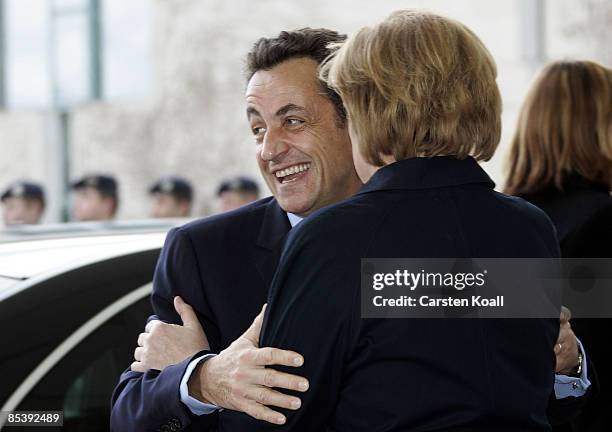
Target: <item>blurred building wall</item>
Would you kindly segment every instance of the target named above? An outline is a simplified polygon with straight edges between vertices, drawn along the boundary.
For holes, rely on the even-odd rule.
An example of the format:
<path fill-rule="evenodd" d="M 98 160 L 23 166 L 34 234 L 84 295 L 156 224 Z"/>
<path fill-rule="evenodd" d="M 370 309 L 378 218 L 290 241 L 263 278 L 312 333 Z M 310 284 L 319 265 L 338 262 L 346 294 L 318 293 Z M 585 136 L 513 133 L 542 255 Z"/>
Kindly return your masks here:
<path fill-rule="evenodd" d="M 237 174 L 249 174 L 260 180 L 254 154 L 254 146 L 244 114 L 242 63 L 244 56 L 256 39 L 263 36 L 274 36 L 281 30 L 303 27 L 327 27 L 350 33 L 364 25 L 376 23 L 393 10 L 408 7 L 424 8 L 463 21 L 481 37 L 497 61 L 500 87 L 504 98 L 503 137 L 499 153 L 485 167 L 500 187 L 503 176 L 501 163 L 516 120 L 517 111 L 535 72 L 543 60 L 564 57 L 592 58 L 610 64 L 612 33 L 612 5 L 604 0 L 516 0 L 497 2 L 486 0 L 437 0 L 423 1 L 311 0 L 299 2 L 276 0 L 151 0 L 153 89 L 149 96 L 138 100 L 93 102 L 77 106 L 71 116 L 69 127 L 72 178 L 91 172 L 106 172 L 119 176 L 121 200 L 119 218 L 147 217 L 149 205 L 145 189 L 159 175 L 177 173 L 193 180 L 197 190 L 196 215 L 211 212 L 215 186 L 222 178 Z M 44 180 L 47 172 L 45 147 L 48 133 L 46 113 L 0 112 L 0 188 L 16 176 Z M 542 38 L 545 49 L 540 58 L 532 50 L 537 38 Z M 543 5 L 544 17 L 534 19 L 533 12 L 538 4 Z"/>
<path fill-rule="evenodd" d="M 27 178 L 38 181 L 44 181 L 46 177 L 46 160 L 45 147 L 46 131 L 45 116 L 39 113 L 19 112 L 0 112 L 0 188 L 4 189 L 7 183 L 16 177 Z"/>

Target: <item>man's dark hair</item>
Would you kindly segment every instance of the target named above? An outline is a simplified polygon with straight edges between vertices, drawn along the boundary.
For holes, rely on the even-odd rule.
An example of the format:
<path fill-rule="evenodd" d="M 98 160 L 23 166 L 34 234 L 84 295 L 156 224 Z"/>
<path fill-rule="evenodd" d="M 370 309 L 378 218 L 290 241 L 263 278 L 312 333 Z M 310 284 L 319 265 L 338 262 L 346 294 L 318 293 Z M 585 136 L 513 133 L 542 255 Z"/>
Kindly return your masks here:
<path fill-rule="evenodd" d="M 334 43 L 340 43 L 346 40 L 346 35 L 327 29 L 320 29 L 304 28 L 292 31 L 283 31 L 275 38 L 260 38 L 253 46 L 246 59 L 246 76 L 247 82 L 258 70 L 268 70 L 285 61 L 296 58 L 310 58 L 314 60 L 320 65 L 334 50 L 328 46 Z M 346 114 L 342 101 L 339 95 L 321 81 L 321 86 L 325 93 L 336 109 L 341 126 L 345 126 Z"/>

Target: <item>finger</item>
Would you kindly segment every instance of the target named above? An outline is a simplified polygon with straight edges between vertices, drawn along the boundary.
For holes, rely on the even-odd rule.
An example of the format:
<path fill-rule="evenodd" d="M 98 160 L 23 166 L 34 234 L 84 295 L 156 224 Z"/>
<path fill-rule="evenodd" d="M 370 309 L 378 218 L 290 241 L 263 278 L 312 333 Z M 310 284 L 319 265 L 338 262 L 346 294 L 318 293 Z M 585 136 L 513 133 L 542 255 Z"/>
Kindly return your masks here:
<path fill-rule="evenodd" d="M 146 370 L 141 362 L 136 362 L 136 361 L 132 363 L 130 367 L 131 370 L 137 372 L 142 372 L 142 373 L 146 372 Z"/>
<path fill-rule="evenodd" d="M 174 299 L 174 306 L 176 311 L 179 315 L 181 319 L 184 326 L 190 328 L 200 328 L 201 330 L 201 325 L 192 307 L 188 304 L 184 302 L 180 296 L 176 296 Z"/>
<path fill-rule="evenodd" d="M 242 336 L 252 341 L 253 345 L 258 346 L 259 342 L 259 338 L 264 317 L 267 304 L 264 304 L 261 311 L 254 320 L 250 327 Z"/>
<path fill-rule="evenodd" d="M 250 387 L 245 392 L 244 396 L 249 399 L 263 405 L 272 406 L 294 410 L 300 409 L 301 404 L 301 400 L 297 397 L 286 395 L 277 391 L 264 387 Z"/>
<path fill-rule="evenodd" d="M 147 333 L 140 333 L 138 337 L 138 338 L 137 342 L 139 346 L 144 347 L 146 341 L 150 335 Z"/>
<path fill-rule="evenodd" d="M 568 326 L 568 324 L 564 324 L 560 326 L 560 332 L 559 330 L 558 338 L 556 342 L 557 344 L 561 343 L 561 344 L 565 342 L 563 341 L 567 338 L 570 333 L 570 330 Z"/>
<path fill-rule="evenodd" d="M 282 365 L 292 367 L 299 367 L 303 365 L 304 359 L 301 355 L 293 351 L 285 350 L 269 347 L 257 349 L 255 353 L 255 360 L 256 364 L 261 366 Z"/>
<path fill-rule="evenodd" d="M 134 352 L 134 359 L 139 362 L 142 361 L 142 356 L 144 349 L 144 348 L 139 346 L 139 347 L 136 348 Z"/>
<path fill-rule="evenodd" d="M 564 306 L 561 306 L 560 319 L 561 323 L 566 323 L 570 321 L 571 317 L 571 310 Z"/>
<path fill-rule="evenodd" d="M 151 320 L 146 324 L 145 329 L 145 331 L 146 333 L 150 333 L 152 331 L 154 327 L 161 324 L 161 321 L 154 319 L 155 320 Z"/>
<path fill-rule="evenodd" d="M 561 343 L 556 343 L 554 347 L 554 352 L 557 356 L 558 355 L 561 353 L 563 346 Z"/>
<path fill-rule="evenodd" d="M 241 409 L 248 415 L 256 419 L 265 421 L 271 423 L 281 425 L 286 422 L 286 417 L 282 414 L 272 410 L 265 406 L 253 401 L 247 401 Z"/>
<path fill-rule="evenodd" d="M 309 383 L 307 379 L 303 377 L 282 372 L 280 372 L 270 368 L 264 368 L 262 369 L 258 369 L 252 370 L 249 374 L 252 382 L 259 385 L 271 388 L 278 388 L 303 392 L 309 389 Z"/>

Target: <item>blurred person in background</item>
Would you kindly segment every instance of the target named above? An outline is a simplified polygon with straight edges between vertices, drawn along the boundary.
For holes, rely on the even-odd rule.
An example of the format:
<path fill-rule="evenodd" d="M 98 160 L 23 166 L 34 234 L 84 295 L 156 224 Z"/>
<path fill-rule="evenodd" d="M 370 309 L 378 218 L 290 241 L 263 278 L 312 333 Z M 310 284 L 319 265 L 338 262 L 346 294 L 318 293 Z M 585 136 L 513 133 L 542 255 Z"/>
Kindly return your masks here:
<path fill-rule="evenodd" d="M 156 218 L 185 218 L 190 216 L 192 208 L 193 198 L 193 189 L 191 183 L 186 179 L 176 176 L 168 176 L 160 179 L 153 184 L 149 189 L 149 193 L 152 202 L 151 217 Z"/>
<path fill-rule="evenodd" d="M 45 209 L 45 196 L 43 188 L 40 184 L 28 181 L 22 180 L 13 183 L 5 190 L 1 197 L 3 208 L 3 221 L 6 226 L 22 224 L 39 224 Z"/>
<path fill-rule="evenodd" d="M 221 212 L 226 212 L 235 209 L 251 202 L 256 201 L 259 197 L 259 189 L 255 181 L 247 177 L 240 176 L 234 178 L 228 179 L 222 182 L 219 186 L 217 191 L 217 195 L 219 202 L 219 207 Z"/>
<path fill-rule="evenodd" d="M 87 175 L 72 184 L 71 187 L 73 191 L 72 214 L 73 220 L 78 221 L 92 221 L 111 220 L 116 214 L 118 207 L 118 184 L 114 177 L 107 175 Z"/>
<path fill-rule="evenodd" d="M 610 194 L 612 182 L 612 70 L 592 61 L 557 61 L 545 67 L 534 82 L 522 107 L 509 155 L 505 192 L 525 198 L 545 211 L 555 224 L 563 258 L 612 257 L 612 198 Z M 597 371 L 600 393 L 590 400 L 583 414 L 565 430 L 588 431 L 608 431 L 612 426 L 612 347 L 609 341 L 612 319 L 575 319 L 572 324 L 576 334 L 588 348 L 589 356 Z"/>

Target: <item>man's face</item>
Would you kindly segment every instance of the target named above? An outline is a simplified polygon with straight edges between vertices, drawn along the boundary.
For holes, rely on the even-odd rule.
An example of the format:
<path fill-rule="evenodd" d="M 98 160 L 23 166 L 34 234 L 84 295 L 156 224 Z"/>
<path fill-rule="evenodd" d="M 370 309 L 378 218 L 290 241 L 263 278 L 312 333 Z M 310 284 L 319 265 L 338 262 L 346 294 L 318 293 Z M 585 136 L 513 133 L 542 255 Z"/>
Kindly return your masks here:
<path fill-rule="evenodd" d="M 191 207 L 190 203 L 185 200 L 179 200 L 170 194 L 164 193 L 154 193 L 152 196 L 152 203 L 151 216 L 155 218 L 173 218 L 188 217 L 190 213 Z"/>
<path fill-rule="evenodd" d="M 249 82 L 246 90 L 247 116 L 255 138 L 257 159 L 262 174 L 270 189 L 284 210 L 304 217 L 322 207 L 334 203 L 355 193 L 361 185 L 354 168 L 351 153 L 351 147 L 347 127 L 339 127 L 337 115 L 333 105 L 325 95 L 317 78 L 317 63 L 312 59 L 300 58 L 286 61 L 269 70 L 261 70 L 255 73 Z"/>
<path fill-rule="evenodd" d="M 226 212 L 240 207 L 256 200 L 257 200 L 257 195 L 252 193 L 248 193 L 230 190 L 222 192 L 219 196 L 219 210 L 222 212 Z"/>
<path fill-rule="evenodd" d="M 5 225 L 28 224 L 38 224 L 42 215 L 43 208 L 40 202 L 36 200 L 19 197 L 8 197 L 3 202 L 3 219 Z"/>
<path fill-rule="evenodd" d="M 110 219 L 113 217 L 113 208 L 114 206 L 113 199 L 100 193 L 97 189 L 90 187 L 84 187 L 75 190 L 73 198 L 73 219 L 77 221 L 92 221 Z"/>

